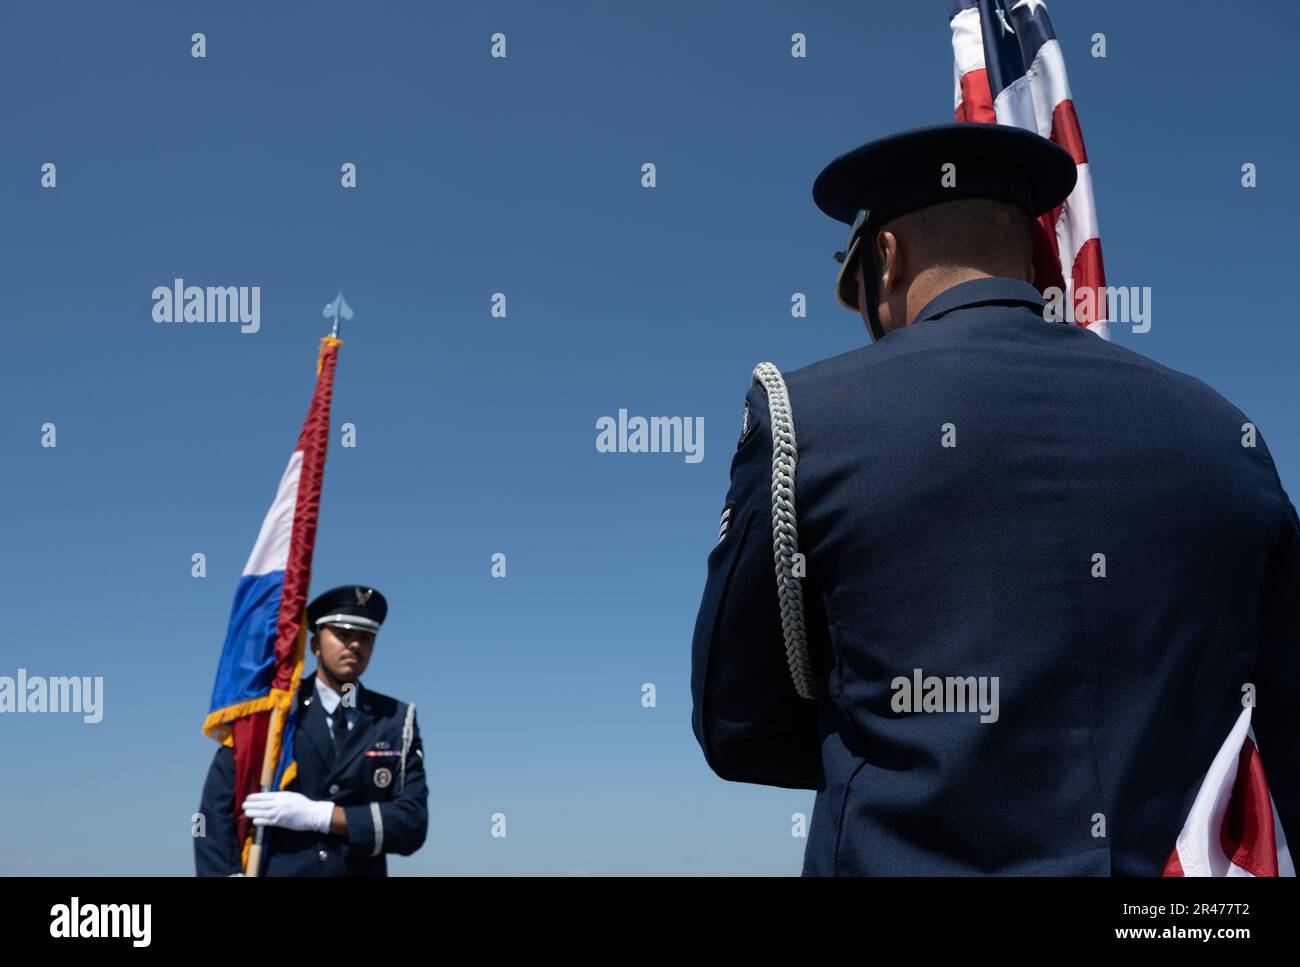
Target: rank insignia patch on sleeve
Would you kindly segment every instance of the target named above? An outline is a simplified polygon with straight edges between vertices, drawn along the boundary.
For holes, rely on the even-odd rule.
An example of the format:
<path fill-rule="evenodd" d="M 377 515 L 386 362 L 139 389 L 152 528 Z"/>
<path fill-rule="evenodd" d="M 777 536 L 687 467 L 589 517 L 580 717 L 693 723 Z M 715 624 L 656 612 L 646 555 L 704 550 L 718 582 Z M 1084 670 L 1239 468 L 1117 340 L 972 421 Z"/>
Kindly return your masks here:
<path fill-rule="evenodd" d="M 720 520 L 718 542 L 720 543 L 725 537 L 728 531 L 735 505 L 730 502 L 723 507 Z"/>

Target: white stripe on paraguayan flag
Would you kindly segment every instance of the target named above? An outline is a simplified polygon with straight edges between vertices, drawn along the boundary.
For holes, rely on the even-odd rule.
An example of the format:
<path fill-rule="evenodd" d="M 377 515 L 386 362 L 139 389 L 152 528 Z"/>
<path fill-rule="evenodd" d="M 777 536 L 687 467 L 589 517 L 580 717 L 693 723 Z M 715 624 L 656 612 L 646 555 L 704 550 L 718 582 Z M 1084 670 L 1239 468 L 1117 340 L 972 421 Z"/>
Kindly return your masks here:
<path fill-rule="evenodd" d="M 242 573 L 243 576 L 261 575 L 276 571 L 284 571 L 287 565 L 293 526 L 293 521 L 303 460 L 303 451 L 295 451 L 291 456 L 278 487 L 275 498 L 264 519 L 253 549 Z"/>

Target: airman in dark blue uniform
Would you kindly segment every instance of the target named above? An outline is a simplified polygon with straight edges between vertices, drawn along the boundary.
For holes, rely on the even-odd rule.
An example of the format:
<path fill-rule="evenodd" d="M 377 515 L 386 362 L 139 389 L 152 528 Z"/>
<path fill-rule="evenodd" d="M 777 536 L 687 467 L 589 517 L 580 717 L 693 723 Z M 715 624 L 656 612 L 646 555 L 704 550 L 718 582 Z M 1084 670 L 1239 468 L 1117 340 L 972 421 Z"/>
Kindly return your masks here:
<path fill-rule="evenodd" d="M 1050 142 L 1014 128 L 970 124 L 912 132 L 864 146 L 836 160 L 818 177 L 813 194 L 821 209 L 852 227 L 836 288 L 842 303 L 863 313 L 873 344 L 786 374 L 765 363 L 755 372 L 693 642 L 693 729 L 710 767 L 724 779 L 817 791 L 804 862 L 805 875 L 884 874 L 1159 875 L 1214 755 L 1253 694 L 1253 729 L 1287 840 L 1300 843 L 1300 524 L 1262 439 L 1244 414 L 1204 384 L 1075 326 L 1045 320 L 1043 298 L 1032 284 L 1032 218 L 1063 202 L 1076 180 L 1073 160 Z"/>
<path fill-rule="evenodd" d="M 387 875 L 386 854 L 410 855 L 424 843 L 427 830 L 427 789 L 422 746 L 413 706 L 363 687 L 359 681 L 370 659 L 376 635 L 388 611 L 384 596 L 370 587 L 346 586 L 324 592 L 309 605 L 307 617 L 319 668 L 300 683 L 294 745 L 297 775 L 284 791 L 252 794 L 242 807 L 256 825 L 268 826 L 263 876 L 344 876 Z M 217 751 L 205 783 L 200 811 L 207 817 L 206 836 L 194 839 L 197 875 L 237 875 L 242 868 L 234 811 L 234 756 L 224 745 Z"/>

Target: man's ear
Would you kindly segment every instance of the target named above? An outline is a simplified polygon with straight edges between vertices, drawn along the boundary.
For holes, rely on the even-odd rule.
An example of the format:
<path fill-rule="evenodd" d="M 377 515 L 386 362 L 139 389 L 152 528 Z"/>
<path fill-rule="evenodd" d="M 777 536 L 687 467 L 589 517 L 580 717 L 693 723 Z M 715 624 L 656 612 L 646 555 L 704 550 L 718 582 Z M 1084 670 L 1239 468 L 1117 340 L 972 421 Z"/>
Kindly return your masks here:
<path fill-rule="evenodd" d="M 902 277 L 903 267 L 902 256 L 897 237 L 893 232 L 885 230 L 878 233 L 875 243 L 880 274 L 878 289 L 880 297 L 883 301 L 897 287 Z"/>
<path fill-rule="evenodd" d="M 319 633 L 314 631 L 311 636 L 309 646 L 311 652 L 313 656 L 319 656 Z"/>

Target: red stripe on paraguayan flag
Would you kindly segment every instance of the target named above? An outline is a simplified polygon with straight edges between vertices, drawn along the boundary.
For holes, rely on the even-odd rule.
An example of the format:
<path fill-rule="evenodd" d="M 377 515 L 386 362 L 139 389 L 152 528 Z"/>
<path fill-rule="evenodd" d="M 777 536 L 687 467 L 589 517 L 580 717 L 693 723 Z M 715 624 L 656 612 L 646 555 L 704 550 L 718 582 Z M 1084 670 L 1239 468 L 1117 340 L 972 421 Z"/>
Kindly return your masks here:
<path fill-rule="evenodd" d="M 1083 290 L 1104 291 L 1105 281 L 1090 174 L 1083 138 L 1070 94 L 1063 60 L 1043 0 L 955 0 L 950 4 L 955 84 L 955 112 L 957 121 L 998 122 L 1026 128 L 1050 138 L 1071 153 L 1079 167 L 1079 182 L 1068 200 L 1052 212 L 1040 217 L 1035 237 L 1035 279 L 1041 291 L 1055 286 L 1067 292 L 1075 304 L 1077 322 L 1108 339 L 1105 298 L 1081 300 Z"/>
<path fill-rule="evenodd" d="M 339 341 L 331 336 L 322 340 L 317 370 L 317 379 L 307 418 L 241 577 L 236 593 L 203 732 L 232 747 L 235 763 L 235 810 L 238 837 L 247 853 L 252 825 L 239 808 L 246 796 L 260 788 L 263 760 L 268 754 L 276 766 L 272 785 L 283 789 L 297 772 L 293 757 L 298 685 L 304 664 L 305 636 L 304 622 L 326 455 L 333 382 Z"/>

